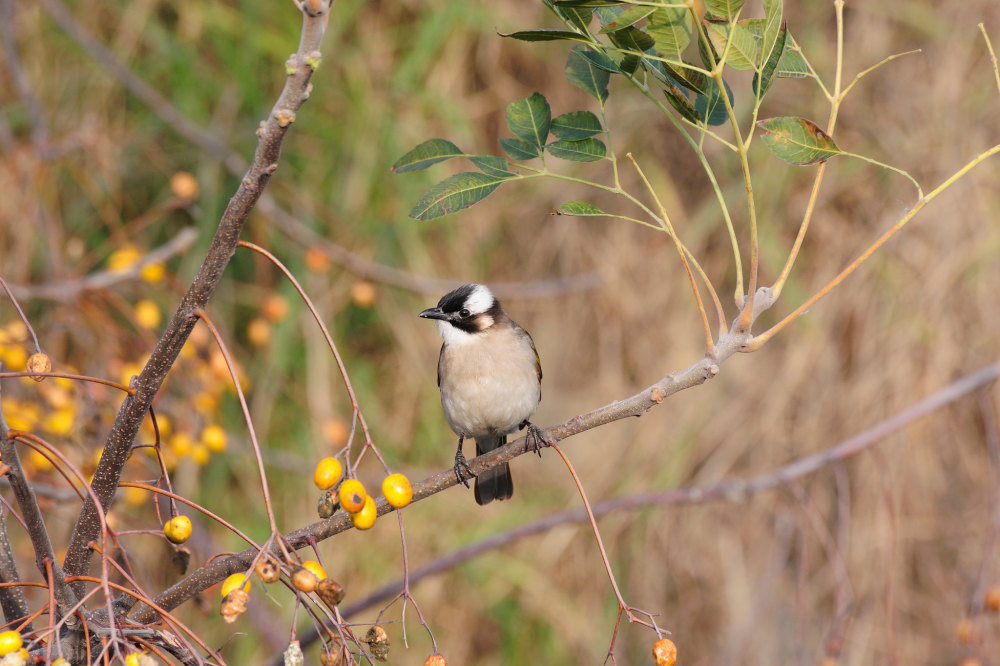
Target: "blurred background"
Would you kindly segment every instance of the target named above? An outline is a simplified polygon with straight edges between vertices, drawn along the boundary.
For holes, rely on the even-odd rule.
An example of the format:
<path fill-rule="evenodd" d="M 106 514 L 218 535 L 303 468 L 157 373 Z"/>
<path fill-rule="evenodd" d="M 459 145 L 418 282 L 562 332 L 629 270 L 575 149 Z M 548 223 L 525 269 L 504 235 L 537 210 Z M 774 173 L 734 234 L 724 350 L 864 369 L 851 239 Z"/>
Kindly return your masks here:
<path fill-rule="evenodd" d="M 435 378 L 439 341 L 434 326 L 415 317 L 454 284 L 472 280 L 496 284 L 509 314 L 532 333 L 544 365 L 543 401 L 534 421 L 544 427 L 634 393 L 703 356 L 700 320 L 673 247 L 665 235 L 620 221 L 551 216 L 552 209 L 575 198 L 628 214 L 621 201 L 549 179 L 509 184 L 470 210 L 425 224 L 406 217 L 424 189 L 465 165 L 450 162 L 423 172 L 393 175 L 389 165 L 421 140 L 446 137 L 470 153 L 499 153 L 506 104 L 541 90 L 557 114 L 597 105 L 563 77 L 567 44 L 506 41 L 496 33 L 558 24 L 537 1 L 336 0 L 311 96 L 285 140 L 281 165 L 270 184 L 271 208 L 253 213 L 243 237 L 270 249 L 297 274 L 335 335 L 378 448 L 392 468 L 416 481 L 451 466 L 456 441 L 442 417 Z M 292 3 L 2 0 L 0 93 L 0 275 L 12 285 L 56 368 L 127 381 L 141 366 L 195 271 L 283 81 L 283 62 L 297 46 L 300 19 Z M 609 514 L 598 521 L 623 594 L 672 632 L 684 665 L 779 664 L 896 664 L 1000 663 L 1000 621 L 980 612 L 983 590 L 1000 582 L 996 452 L 997 389 L 993 387 L 932 414 L 842 465 L 742 501 L 659 506 Z M 564 443 L 592 501 L 757 476 L 835 444 L 1000 358 L 1000 187 L 1000 163 L 994 157 L 934 202 L 858 272 L 757 353 L 731 358 L 713 381 L 672 397 L 647 415 L 587 432 Z M 978 22 L 1000 47 L 1000 7 L 995 0 L 850 2 L 845 10 L 844 82 L 891 54 L 920 49 L 869 74 L 852 91 L 840 113 L 836 138 L 841 148 L 907 169 L 928 192 L 978 153 L 1000 141 L 1000 95 Z M 611 641 L 617 608 L 590 527 L 573 523 L 516 541 L 415 584 L 412 592 L 450 664 L 601 664 Z M 316 460 L 341 449 L 350 431 L 351 403 L 315 324 L 275 267 L 241 250 L 228 269 L 209 309 L 239 361 L 283 530 L 315 521 L 317 492 L 308 481 Z M 262 540 L 268 533 L 254 460 L 228 377 L 206 333 L 196 332 L 156 403 L 176 488 Z M 683 238 L 711 276 L 732 317 L 734 270 L 728 238 L 705 173 L 669 123 L 621 81 L 613 80 L 607 113 L 616 152 L 633 152 L 656 188 Z M 819 288 L 914 204 L 914 189 L 903 177 L 841 157 L 830 163 L 809 236 L 782 299 L 754 329 L 776 322 Z M 515 498 L 480 509 L 464 489 L 451 489 L 403 511 L 410 566 L 415 567 L 491 536 L 581 504 L 557 454 L 515 460 Z M 3 412 L 11 426 L 41 432 L 89 472 L 122 397 L 114 392 L 65 382 L 3 384 Z M 294 603 L 285 591 L 254 590 L 250 612 L 233 628 L 220 623 L 216 588 L 178 612 L 235 663 L 259 663 L 288 644 Z M 751 152 L 761 237 L 762 283 L 777 277 L 804 210 L 814 169 L 789 167 L 756 144 Z M 355 602 L 403 573 L 397 520 L 388 516 L 367 532 L 350 531 L 318 546 L 327 569 Z M 827 85 L 832 86 L 836 46 L 833 2 L 787 2 L 788 28 Z M 826 126 L 830 106 L 813 81 L 777 80 L 760 116 L 801 115 Z M 121 537 L 139 579 L 154 592 L 177 580 L 164 539 L 139 532 Z M 27 456 L 57 547 L 64 544 L 79 506 L 44 461 Z M 419 664 L 433 650 L 409 607 L 404 642 L 398 603 L 385 613 L 394 663 Z M 160 530 L 148 495 L 124 489 L 111 517 L 118 530 Z M 737 161 L 712 146 L 709 151 L 744 243 L 748 237 Z M 30 349 L 13 307 L 0 303 L 2 363 L 17 370 Z M 192 564 L 243 544 L 197 515 Z M 617 663 L 649 663 L 653 632 L 624 624 L 616 642 Z M 26 578 L 38 577 L 27 538 L 8 520 Z M 608 166 L 563 164 L 562 172 L 608 182 Z M 151 457 L 137 454 L 125 473 L 132 479 L 156 478 Z M 359 477 L 375 489 L 385 472 L 367 456 Z M 749 77 L 730 79 L 745 119 Z M 630 168 L 622 167 L 624 186 L 642 192 Z M 135 268 L 159 247 L 169 258 Z M 372 623 L 377 607 L 348 619 Z M 749 2 L 743 15 L 761 16 L 759 3 Z"/>

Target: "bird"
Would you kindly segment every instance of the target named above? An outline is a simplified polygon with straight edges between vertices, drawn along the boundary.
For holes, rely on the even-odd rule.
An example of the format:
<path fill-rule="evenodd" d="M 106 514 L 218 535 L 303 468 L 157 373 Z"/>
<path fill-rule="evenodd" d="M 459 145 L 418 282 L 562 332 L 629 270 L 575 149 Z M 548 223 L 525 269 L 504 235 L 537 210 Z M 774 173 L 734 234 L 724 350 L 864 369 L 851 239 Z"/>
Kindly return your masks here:
<path fill-rule="evenodd" d="M 541 399 L 542 370 L 538 354 L 530 334 L 509 317 L 489 288 L 483 284 L 464 284 L 443 296 L 435 307 L 423 310 L 418 317 L 436 320 L 438 331 L 443 340 L 438 363 L 438 383 L 444 415 L 450 427 L 459 437 L 454 467 L 457 480 L 468 487 L 468 479 L 474 476 L 464 457 L 463 443 L 466 438 L 475 438 L 477 456 L 507 444 L 507 436 L 526 428 L 539 456 L 544 439 L 540 429 L 529 421 L 536 411 Z M 505 463 L 476 475 L 474 494 L 478 505 L 510 498 L 514 492 L 509 464 Z"/>

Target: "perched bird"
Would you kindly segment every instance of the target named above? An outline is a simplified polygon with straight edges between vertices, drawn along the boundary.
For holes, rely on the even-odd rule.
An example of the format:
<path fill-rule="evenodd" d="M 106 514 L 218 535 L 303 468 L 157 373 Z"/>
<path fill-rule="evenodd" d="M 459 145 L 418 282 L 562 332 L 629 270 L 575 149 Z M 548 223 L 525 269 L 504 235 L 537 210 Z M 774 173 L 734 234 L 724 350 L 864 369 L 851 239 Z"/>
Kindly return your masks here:
<path fill-rule="evenodd" d="M 508 316 L 490 290 L 484 285 L 466 284 L 445 295 L 436 306 L 420 312 L 419 317 L 437 320 L 438 331 L 443 339 L 438 366 L 438 381 L 444 415 L 450 427 L 459 437 L 454 469 L 459 481 L 467 485 L 473 475 L 463 455 L 463 439 L 474 437 L 478 456 L 506 444 L 507 436 L 527 427 L 536 451 L 540 451 L 542 435 L 539 429 L 527 420 L 535 413 L 540 401 L 542 372 L 538 355 L 530 335 Z M 478 474 L 475 484 L 475 498 L 479 505 L 511 498 L 513 489 L 509 465 L 505 464 Z"/>

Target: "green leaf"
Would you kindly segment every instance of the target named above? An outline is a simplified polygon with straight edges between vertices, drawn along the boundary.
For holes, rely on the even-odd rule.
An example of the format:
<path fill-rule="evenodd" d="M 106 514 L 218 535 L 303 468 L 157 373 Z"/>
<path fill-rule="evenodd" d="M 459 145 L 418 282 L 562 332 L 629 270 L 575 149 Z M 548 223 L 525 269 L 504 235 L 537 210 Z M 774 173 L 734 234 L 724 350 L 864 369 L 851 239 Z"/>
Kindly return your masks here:
<path fill-rule="evenodd" d="M 603 131 L 600 121 L 594 113 L 587 111 L 575 111 L 558 116 L 552 120 L 551 133 L 559 139 L 570 141 L 578 141 L 598 134 Z"/>
<path fill-rule="evenodd" d="M 518 138 L 500 138 L 498 142 L 502 149 L 512 160 L 519 161 L 526 161 L 538 157 L 541 153 L 541 147 Z"/>
<path fill-rule="evenodd" d="M 714 16 L 727 19 L 732 17 L 741 9 L 744 4 L 745 0 L 705 0 L 704 4 L 707 10 Z"/>
<path fill-rule="evenodd" d="M 622 0 L 555 0 L 554 5 L 560 9 L 568 7 L 600 7 L 615 6 L 624 4 Z"/>
<path fill-rule="evenodd" d="M 501 157 L 490 155 L 476 155 L 469 156 L 469 160 L 485 174 L 502 178 L 508 178 L 517 175 L 508 168 L 508 162 Z"/>
<path fill-rule="evenodd" d="M 655 9 L 655 7 L 643 6 L 633 6 L 623 12 L 612 21 L 605 25 L 599 32 L 604 34 L 614 32 L 631 26 L 649 16 Z"/>
<path fill-rule="evenodd" d="M 681 54 L 690 42 L 693 30 L 691 18 L 686 9 L 661 7 L 657 9 L 649 16 L 646 28 L 647 32 L 654 39 L 656 51 L 669 59 L 681 60 Z"/>
<path fill-rule="evenodd" d="M 579 162 L 587 162 L 598 161 L 606 156 L 606 148 L 603 142 L 594 138 L 589 138 L 579 141 L 570 141 L 560 140 L 549 144 L 546 148 L 552 155 L 558 158 Z"/>
<path fill-rule="evenodd" d="M 721 125 L 727 122 L 729 118 L 725 103 L 717 85 L 712 85 L 705 94 L 700 94 L 696 96 L 694 105 L 701 120 L 711 126 Z M 731 107 L 733 103 L 733 94 L 728 84 L 723 79 L 723 84 Z"/>
<path fill-rule="evenodd" d="M 565 72 L 568 80 L 603 103 L 608 98 L 608 91 L 607 87 L 610 77 L 609 70 L 595 64 L 594 60 L 589 56 L 598 53 L 584 47 L 575 47 L 568 56 Z M 615 64 L 604 55 L 600 54 L 613 68 Z"/>
<path fill-rule="evenodd" d="M 581 201 L 572 201 L 563 204 L 557 211 L 558 215 L 579 216 L 604 216 L 608 215 L 606 212 L 589 203 Z"/>
<path fill-rule="evenodd" d="M 509 129 L 515 136 L 536 146 L 541 147 L 545 142 L 548 136 L 551 119 L 551 111 L 547 100 L 540 93 L 536 92 L 528 98 L 510 103 L 506 109 L 506 118 Z"/>
<path fill-rule="evenodd" d="M 567 40 L 590 43 L 591 39 L 587 36 L 572 31 L 560 30 L 524 30 L 511 33 L 496 33 L 502 37 L 507 37 L 529 42 Z"/>
<path fill-rule="evenodd" d="M 410 218 L 425 221 L 446 215 L 469 207 L 486 197 L 499 187 L 506 179 L 477 172 L 463 172 L 452 176 L 435 185 L 423 195 L 410 212 Z"/>
<path fill-rule="evenodd" d="M 762 99 L 770 85 L 784 50 L 787 35 L 786 22 L 782 21 L 778 36 L 771 53 L 759 74 L 755 74 L 753 81 L 753 90 L 758 99 Z"/>
<path fill-rule="evenodd" d="M 707 25 L 709 37 L 719 54 L 726 53 L 726 65 L 738 70 L 756 69 L 757 64 L 760 60 L 760 41 L 742 22 L 731 25 L 726 23 L 713 23 Z M 726 51 L 726 40 L 731 40 L 728 51 Z"/>
<path fill-rule="evenodd" d="M 664 92 L 668 101 L 675 110 L 690 121 L 696 123 L 700 122 L 701 118 L 696 108 L 692 105 L 683 91 L 675 86 L 670 85 Z"/>
<path fill-rule="evenodd" d="M 422 170 L 432 165 L 465 154 L 453 143 L 443 139 L 431 139 L 421 143 L 401 157 L 392 165 L 391 170 L 394 173 Z"/>
<path fill-rule="evenodd" d="M 557 15 L 560 15 L 566 21 L 573 25 L 586 34 L 589 24 L 592 18 L 592 9 L 583 7 L 578 8 L 572 7 L 559 7 L 554 9 Z"/>
<path fill-rule="evenodd" d="M 781 31 L 782 23 L 782 0 L 764 0 L 765 18 L 761 26 L 761 45 L 760 58 L 755 69 L 760 72 L 770 57 Z"/>
<path fill-rule="evenodd" d="M 610 73 L 618 73 L 619 69 L 614 61 L 602 51 L 597 51 L 580 47 L 579 50 L 580 54 L 594 66 Z"/>
<path fill-rule="evenodd" d="M 639 56 L 630 53 L 623 57 L 618 67 L 623 74 L 630 75 L 634 74 L 640 62 Z"/>
<path fill-rule="evenodd" d="M 712 70 L 721 59 L 720 53 L 716 49 L 712 40 L 704 40 L 696 38 L 697 42 L 699 55 L 705 69 Z"/>
<path fill-rule="evenodd" d="M 638 29 L 632 27 L 629 27 L 613 32 L 609 36 L 611 41 L 614 45 L 623 50 L 643 53 L 654 46 L 654 41 L 652 37 Z"/>
<path fill-rule="evenodd" d="M 786 41 L 785 48 L 778 65 L 775 75 L 782 78 L 805 78 L 811 76 L 809 69 L 798 45 L 792 36 L 789 32 L 786 37 Z"/>
<path fill-rule="evenodd" d="M 778 117 L 758 121 L 757 125 L 764 131 L 761 137 L 764 143 L 777 157 L 790 164 L 801 166 L 807 166 L 823 162 L 842 152 L 831 137 L 811 121 L 798 117 Z"/>

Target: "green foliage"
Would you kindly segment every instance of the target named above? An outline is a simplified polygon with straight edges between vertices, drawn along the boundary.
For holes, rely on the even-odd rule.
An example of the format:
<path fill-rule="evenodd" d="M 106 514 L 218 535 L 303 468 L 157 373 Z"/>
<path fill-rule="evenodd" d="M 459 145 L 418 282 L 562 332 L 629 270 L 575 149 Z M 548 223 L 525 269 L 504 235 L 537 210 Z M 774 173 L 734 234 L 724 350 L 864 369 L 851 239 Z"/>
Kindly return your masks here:
<path fill-rule="evenodd" d="M 796 117 L 779 117 L 759 121 L 758 125 L 764 132 L 761 138 L 765 144 L 777 157 L 793 165 L 806 166 L 817 164 L 825 161 L 836 155 L 841 154 L 841 151 L 831 137 L 811 121 Z"/>

